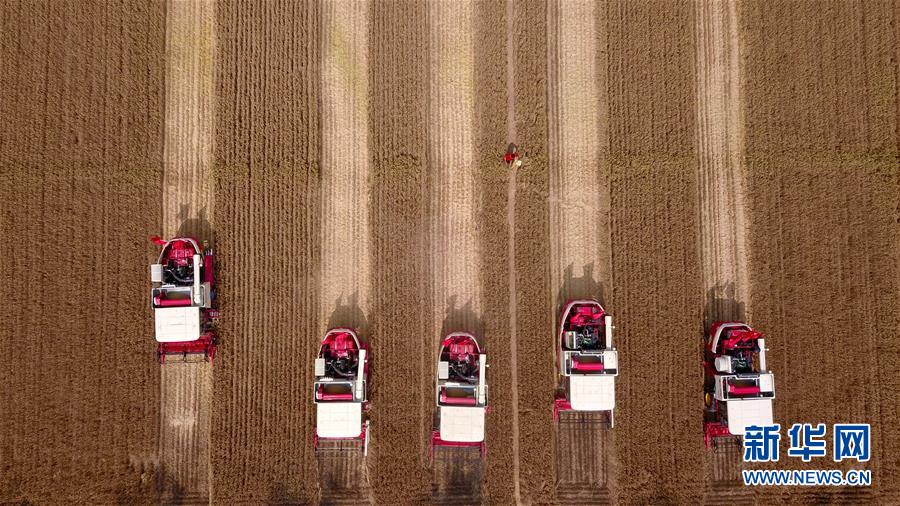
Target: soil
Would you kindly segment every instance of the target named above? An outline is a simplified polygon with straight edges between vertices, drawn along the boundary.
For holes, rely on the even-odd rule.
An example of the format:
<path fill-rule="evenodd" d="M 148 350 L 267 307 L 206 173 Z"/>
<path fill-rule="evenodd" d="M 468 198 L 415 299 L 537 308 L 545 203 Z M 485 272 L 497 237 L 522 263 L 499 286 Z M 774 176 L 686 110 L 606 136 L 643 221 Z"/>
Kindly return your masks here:
<path fill-rule="evenodd" d="M 407 1 L 356 3 L 235 0 L 203 3 L 31 1 L 0 5 L 0 236 L 0 269 L 10 278 L 0 293 L 0 461 L 0 502 L 431 503 L 890 503 L 900 496 L 900 433 L 890 427 L 900 409 L 900 317 L 900 201 L 897 7 L 889 3 L 805 2 L 549 2 L 482 0 L 472 3 Z M 870 422 L 873 427 L 871 462 L 875 485 L 869 489 L 747 490 L 738 483 L 739 451 L 707 452 L 702 441 L 700 343 L 707 320 L 744 317 L 765 334 L 778 389 L 774 416 L 779 423 Z M 214 364 L 156 364 L 146 269 L 156 250 L 146 237 L 174 233 L 197 234 L 216 245 L 221 344 Z M 552 422 L 554 331 L 560 303 L 572 296 L 597 296 L 614 317 L 620 358 L 615 429 L 600 429 L 582 414 Z M 323 331 L 333 325 L 355 325 L 372 345 L 370 454 L 313 453 L 312 363 Z M 429 449 L 434 411 L 435 354 L 442 332 L 474 331 L 488 352 L 490 391 L 486 459 L 470 449 Z M 501 156 L 510 141 L 518 143 L 525 163 L 511 174 Z"/>

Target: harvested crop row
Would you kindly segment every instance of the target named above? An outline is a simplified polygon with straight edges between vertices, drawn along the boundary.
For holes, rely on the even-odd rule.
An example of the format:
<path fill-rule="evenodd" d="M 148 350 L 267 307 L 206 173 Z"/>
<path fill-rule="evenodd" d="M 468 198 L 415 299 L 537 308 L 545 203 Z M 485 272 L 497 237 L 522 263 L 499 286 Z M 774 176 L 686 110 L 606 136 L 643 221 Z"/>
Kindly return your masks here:
<path fill-rule="evenodd" d="M 319 81 L 319 11 L 316 3 L 276 2 L 224 2 L 217 5 L 217 96 L 215 157 L 217 242 L 222 345 L 216 363 L 212 461 L 215 501 L 230 503 L 243 501 L 310 502 L 317 498 L 318 478 L 312 445 L 314 418 L 311 395 L 312 363 L 319 337 L 318 299 L 319 239 Z"/>
<path fill-rule="evenodd" d="M 368 23 L 369 6 L 367 2 L 345 2 L 327 1 L 322 3 L 321 16 L 322 55 L 320 60 L 321 118 L 321 207 L 320 245 L 322 253 L 320 292 L 319 331 L 324 335 L 326 327 L 345 326 L 356 328 L 365 336 L 371 288 L 369 238 L 369 164 Z"/>
<path fill-rule="evenodd" d="M 215 50 L 215 22 L 214 3 L 203 0 L 171 1 L 167 4 L 166 22 L 166 76 L 163 192 L 163 238 L 187 235 L 212 243 L 212 227 L 209 221 L 212 217 L 214 202 L 212 174 L 215 96 L 214 92 Z"/>
<path fill-rule="evenodd" d="M 180 363 L 170 362 L 161 366 L 160 407 L 161 424 L 160 431 L 159 457 L 161 473 L 157 485 L 164 501 L 208 502 L 210 494 L 210 428 L 211 420 L 212 366 L 208 363 Z"/>
<path fill-rule="evenodd" d="M 321 113 L 321 184 L 320 242 L 322 264 L 319 279 L 319 335 L 324 335 L 327 328 L 346 327 L 355 329 L 362 340 L 369 340 L 368 318 L 372 294 L 370 260 L 369 121 L 368 67 L 369 3 L 364 1 L 354 2 L 324 1 L 321 5 Z M 337 455 L 323 454 L 317 456 L 320 477 L 321 501 L 329 504 L 337 502 L 358 503 L 371 501 L 365 457 L 356 451 Z M 377 353 L 379 342 L 376 338 L 372 350 Z"/>
<path fill-rule="evenodd" d="M 475 158 L 476 115 L 474 58 L 476 9 L 473 3 L 435 1 L 427 4 L 427 16 L 429 55 L 428 131 L 429 139 L 430 192 L 429 199 L 431 224 L 429 232 L 432 285 L 432 326 L 425 338 L 427 364 L 423 372 L 433 381 L 437 372 L 435 368 L 436 352 L 443 336 L 452 331 L 469 331 L 478 338 L 482 337 L 484 300 L 481 280 L 482 254 L 477 222 L 481 195 L 479 191 Z M 476 459 L 469 467 L 462 464 L 460 452 L 440 449 L 432 470 L 432 499 L 439 502 L 479 501 L 481 494 L 481 461 Z M 425 395 L 426 402 L 432 395 Z"/>
<path fill-rule="evenodd" d="M 179 236 L 191 236 L 213 247 L 213 228 L 209 220 L 213 211 L 213 179 L 212 175 L 214 86 L 213 80 L 215 32 L 214 3 L 204 1 L 168 2 L 166 16 L 166 90 L 162 214 L 162 236 L 167 239 Z M 210 482 L 210 437 L 213 373 L 211 363 L 173 363 L 161 365 L 160 420 L 160 442 L 159 455 L 162 477 L 158 484 L 164 500 L 194 500 L 205 502 L 211 497 Z"/>
<path fill-rule="evenodd" d="M 152 249 L 146 238 L 159 231 L 163 83 L 164 7 L 150 2 L 113 6 L 101 1 L 0 3 L 3 35 L 0 47 L 0 179 L 0 267 L 7 278 L 0 288 L 0 405 L 0 502 L 140 502 L 154 499 L 158 419 L 159 373 L 153 357 L 151 314 L 146 300 L 147 266 Z"/>

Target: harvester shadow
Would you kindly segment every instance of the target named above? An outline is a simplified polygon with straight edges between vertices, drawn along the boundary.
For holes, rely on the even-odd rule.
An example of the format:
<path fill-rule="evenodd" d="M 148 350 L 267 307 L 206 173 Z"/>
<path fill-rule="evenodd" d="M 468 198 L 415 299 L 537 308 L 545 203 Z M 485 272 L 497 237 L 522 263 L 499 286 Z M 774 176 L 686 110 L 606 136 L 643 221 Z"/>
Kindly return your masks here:
<path fill-rule="evenodd" d="M 214 243 L 215 235 L 212 226 L 207 217 L 207 210 L 204 208 L 200 209 L 197 216 L 189 216 L 190 205 L 182 205 L 178 214 L 178 218 L 181 222 L 177 232 L 177 237 L 193 237 L 197 239 L 202 243 L 206 243 L 211 247 Z"/>
<path fill-rule="evenodd" d="M 366 459 L 361 452 L 354 451 L 341 453 L 325 453 L 317 455 L 317 463 L 319 478 L 319 492 L 318 503 L 322 505 L 337 504 L 371 504 L 372 501 L 368 467 Z"/>
<path fill-rule="evenodd" d="M 349 296 L 346 301 L 343 294 L 334 302 L 334 308 L 328 320 L 328 328 L 344 327 L 354 329 L 359 337 L 366 341 L 368 337 L 368 322 L 366 317 L 359 304 L 359 297 L 358 292 Z"/>
<path fill-rule="evenodd" d="M 159 503 L 162 499 L 160 484 L 160 478 L 163 471 L 159 466 L 158 460 L 155 456 L 143 455 L 129 455 L 127 467 L 128 473 L 135 477 L 114 490 L 115 504 L 136 504 L 151 501 Z M 0 487 L 0 497 L 9 497 L 16 494 L 4 493 L 3 487 Z"/>
<path fill-rule="evenodd" d="M 440 339 L 452 332 L 468 332 L 472 334 L 483 344 L 484 327 L 483 320 L 473 311 L 471 301 L 465 303 L 463 306 L 457 307 L 457 296 L 451 296 L 449 300 L 449 304 L 445 312 L 445 317 L 442 324 Z"/>
<path fill-rule="evenodd" d="M 746 306 L 745 302 L 736 300 L 736 289 L 734 283 L 721 283 L 714 286 L 707 292 L 707 302 L 704 311 L 704 333 L 708 330 L 711 325 L 717 321 L 745 321 L 746 316 L 745 311 Z"/>
<path fill-rule="evenodd" d="M 288 505 L 302 505 L 309 504 L 309 502 L 301 500 L 301 494 L 290 491 L 286 485 L 281 482 L 276 482 L 270 489 L 269 498 L 266 504 L 271 505 L 287 506 Z"/>
<path fill-rule="evenodd" d="M 605 309 L 605 286 L 594 279 L 593 274 L 594 265 L 592 263 L 582 266 L 583 275 L 580 277 L 575 277 L 574 272 L 574 264 L 569 264 L 565 269 L 563 282 L 559 289 L 556 302 L 557 306 L 557 313 L 562 310 L 567 301 L 575 299 L 592 299 L 597 300 Z"/>

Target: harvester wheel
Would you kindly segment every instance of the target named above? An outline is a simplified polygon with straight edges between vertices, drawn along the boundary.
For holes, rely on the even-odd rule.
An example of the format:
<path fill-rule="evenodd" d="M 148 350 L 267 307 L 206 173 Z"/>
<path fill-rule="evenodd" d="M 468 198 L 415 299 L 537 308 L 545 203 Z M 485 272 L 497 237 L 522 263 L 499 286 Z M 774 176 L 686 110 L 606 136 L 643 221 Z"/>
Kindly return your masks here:
<path fill-rule="evenodd" d="M 704 396 L 704 401 L 705 405 L 708 409 L 712 407 L 712 395 L 708 392 L 706 392 Z"/>

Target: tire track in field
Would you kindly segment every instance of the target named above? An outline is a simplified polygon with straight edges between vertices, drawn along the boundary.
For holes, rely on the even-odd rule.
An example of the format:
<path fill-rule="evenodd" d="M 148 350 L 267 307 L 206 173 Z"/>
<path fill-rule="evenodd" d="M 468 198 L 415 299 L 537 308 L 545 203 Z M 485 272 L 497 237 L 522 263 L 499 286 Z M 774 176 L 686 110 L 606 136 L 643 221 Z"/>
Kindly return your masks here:
<path fill-rule="evenodd" d="M 747 258 L 745 243 L 743 148 L 743 97 L 741 91 L 740 46 L 738 4 L 714 0 L 695 0 L 695 44 L 697 115 L 698 187 L 700 239 L 699 251 L 703 288 L 707 303 L 704 316 L 704 332 L 715 320 L 745 320 L 749 288 Z M 742 467 L 741 451 L 728 447 L 707 450 L 704 457 L 706 480 L 706 501 L 733 501 L 741 497 L 751 501 L 755 493 L 738 482 Z"/>
<path fill-rule="evenodd" d="M 362 338 L 368 338 L 367 319 L 371 294 L 369 210 L 370 202 L 369 178 L 368 65 L 369 1 L 348 2 L 336 0 L 323 0 L 321 4 L 321 127 L 321 236 L 322 258 L 320 284 L 319 328 L 321 336 L 329 327 L 344 326 L 357 329 Z M 372 501 L 365 459 L 358 455 L 323 456 L 318 456 L 320 477 L 321 500 L 326 503 L 342 502 L 359 503 Z M 377 338 L 372 349 L 377 353 Z"/>
<path fill-rule="evenodd" d="M 427 19 L 431 64 L 429 71 L 429 163 L 433 171 L 431 190 L 431 262 L 433 277 L 432 293 L 433 313 L 432 332 L 425 336 L 426 356 L 431 358 L 431 366 L 424 371 L 433 382 L 437 347 L 443 334 L 452 330 L 466 330 L 483 340 L 481 320 L 483 313 L 482 302 L 480 253 L 476 216 L 479 207 L 474 146 L 475 124 L 474 27 L 475 5 L 470 3 L 436 0 L 427 3 Z M 440 502 L 464 501 L 477 503 L 481 496 L 481 461 L 468 467 L 459 458 L 448 464 L 454 472 L 441 465 L 433 466 L 433 499 Z"/>
<path fill-rule="evenodd" d="M 212 227 L 207 219 L 213 215 L 212 168 L 213 157 L 214 67 L 215 27 L 214 2 L 203 0 L 178 1 L 169 0 L 167 4 L 166 57 L 166 90 L 163 187 L 163 234 L 166 239 L 185 234 L 212 243 Z M 161 366 L 160 453 L 161 472 L 160 485 L 164 497 L 173 500 L 211 500 L 210 436 L 212 388 L 212 363 L 166 364 Z"/>
<path fill-rule="evenodd" d="M 550 150 L 551 298 L 548 308 L 555 325 L 560 306 L 571 298 L 595 298 L 605 305 L 604 292 L 612 286 L 609 216 L 608 121 L 605 11 L 593 2 L 559 0 L 551 3 L 548 12 L 548 59 Z M 556 486 L 558 499 L 568 501 L 608 501 L 614 473 L 608 472 L 614 456 L 614 432 L 591 425 L 589 416 L 578 414 L 563 414 L 556 428 Z M 585 452 L 585 441 L 591 446 Z"/>

